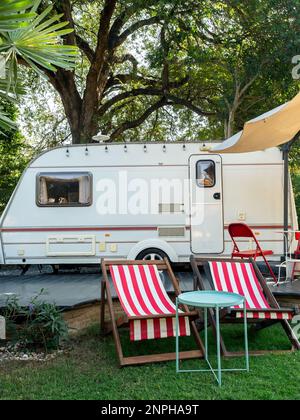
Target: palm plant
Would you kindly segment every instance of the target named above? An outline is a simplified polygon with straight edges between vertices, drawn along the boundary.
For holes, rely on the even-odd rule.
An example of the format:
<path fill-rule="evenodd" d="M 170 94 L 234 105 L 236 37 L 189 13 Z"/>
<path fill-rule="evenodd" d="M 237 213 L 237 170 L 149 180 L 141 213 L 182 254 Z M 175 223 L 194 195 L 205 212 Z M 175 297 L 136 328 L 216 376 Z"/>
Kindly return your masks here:
<path fill-rule="evenodd" d="M 26 26 L 26 22 L 27 22 L 35 16 L 35 13 L 31 11 L 29 13 L 27 9 L 33 8 L 35 4 L 35 0 L 2 0 L 0 7 L 0 31 L 5 31 L 14 30 L 20 28 L 20 26 Z"/>
<path fill-rule="evenodd" d="M 65 27 L 70 23 L 66 22 L 60 22 L 62 15 L 49 16 L 52 11 L 52 5 L 40 14 L 36 13 L 42 0 L 1 0 L 0 11 L 0 65 L 5 66 L 5 78 L 1 80 L 0 87 L 0 98 L 12 99 L 11 93 L 19 94 L 23 93 L 18 83 L 18 65 L 21 60 L 41 75 L 45 76 L 45 70 L 56 72 L 58 67 L 71 71 L 74 67 L 78 49 L 74 46 L 64 45 L 61 38 L 74 30 Z M 0 128 L 5 130 L 13 128 L 15 126 L 0 109 Z"/>

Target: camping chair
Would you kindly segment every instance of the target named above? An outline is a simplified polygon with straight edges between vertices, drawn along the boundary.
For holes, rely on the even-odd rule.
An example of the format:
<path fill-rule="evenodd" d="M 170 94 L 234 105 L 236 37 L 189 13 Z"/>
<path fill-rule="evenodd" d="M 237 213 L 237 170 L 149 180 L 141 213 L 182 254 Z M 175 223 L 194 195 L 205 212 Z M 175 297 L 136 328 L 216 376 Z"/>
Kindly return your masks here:
<path fill-rule="evenodd" d="M 280 322 L 295 350 L 300 350 L 300 344 L 291 327 L 288 321 L 292 320 L 297 312 L 296 309 L 281 308 L 269 288 L 255 261 L 251 260 L 235 260 L 197 259 L 191 256 L 191 263 L 197 285 L 202 290 L 214 290 L 240 294 L 246 298 L 247 312 L 247 321 L 257 324 L 257 327 L 264 328 Z M 223 322 L 234 323 L 243 322 L 244 315 L 243 308 L 237 307 L 233 307 L 230 312 L 226 311 L 222 316 Z M 237 355 L 237 353 L 228 352 L 222 337 L 221 342 L 222 351 L 225 356 Z M 210 315 L 212 328 L 216 328 L 213 312 Z M 206 283 L 200 271 L 200 267 L 204 268 L 205 274 L 207 279 Z M 251 353 L 255 355 L 265 353 L 260 351 Z"/>
<path fill-rule="evenodd" d="M 266 258 L 266 256 L 273 255 L 273 251 L 269 250 L 262 250 L 262 249 L 256 237 L 253 232 L 247 224 L 241 223 L 234 223 L 230 224 L 228 229 L 234 245 L 234 248 L 232 254 L 232 258 L 243 258 L 241 259 L 248 258 L 246 259 L 253 258 L 255 262 L 257 258 L 261 257 L 263 258 L 268 269 L 276 284 L 278 281 L 269 263 Z M 256 245 L 256 249 L 252 250 L 240 250 L 240 249 L 237 243 L 237 239 L 241 239 L 246 238 L 254 241 L 255 245 Z"/>
<path fill-rule="evenodd" d="M 297 247 L 293 255 L 289 242 L 288 235 L 285 235 L 285 242 L 286 246 L 285 247 L 286 251 L 285 260 L 281 263 L 279 267 L 278 284 L 279 285 L 291 282 L 295 280 L 295 275 L 300 273 L 300 271 L 298 267 L 300 263 L 300 232 L 295 232 L 291 231 L 286 233 L 295 235 L 295 238 L 297 242 Z M 283 281 L 281 275 L 284 268 L 285 270 L 285 278 Z"/>
<path fill-rule="evenodd" d="M 174 337 L 176 336 L 176 307 L 167 294 L 162 282 L 159 271 L 164 271 L 168 274 L 173 286 L 176 295 L 181 294 L 177 280 L 167 259 L 160 261 L 102 261 L 102 270 L 103 276 L 101 302 L 101 329 L 103 333 L 112 331 L 119 360 L 120 366 L 125 366 L 167 361 L 176 359 L 176 353 L 154 354 L 139 356 L 124 357 L 118 328 L 129 323 L 131 341 L 138 341 Z M 194 322 L 199 316 L 197 311 L 191 312 L 185 305 L 179 315 L 179 336 L 188 336 L 192 333 L 195 339 L 198 350 L 187 351 L 180 354 L 180 359 L 204 358 L 205 350 Z M 116 320 L 108 273 L 110 273 L 118 298 L 126 316 Z M 105 305 L 107 301 L 111 321 L 109 330 L 106 329 L 105 316 Z"/>

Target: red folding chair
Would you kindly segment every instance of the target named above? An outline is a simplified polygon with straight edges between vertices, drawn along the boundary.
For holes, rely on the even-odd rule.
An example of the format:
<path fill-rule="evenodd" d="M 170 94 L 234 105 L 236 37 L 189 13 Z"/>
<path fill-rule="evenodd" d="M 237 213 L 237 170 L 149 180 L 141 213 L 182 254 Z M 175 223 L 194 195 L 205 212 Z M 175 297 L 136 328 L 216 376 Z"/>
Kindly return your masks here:
<path fill-rule="evenodd" d="M 295 238 L 298 242 L 296 250 L 294 254 L 295 256 L 294 258 L 297 260 L 299 260 L 299 264 L 298 263 L 294 263 L 293 265 L 292 278 L 293 281 L 295 279 L 295 275 L 296 273 L 298 274 L 300 273 L 300 269 L 298 268 L 297 267 L 300 263 L 300 232 L 296 232 L 295 234 Z"/>
<path fill-rule="evenodd" d="M 249 226 L 243 223 L 234 223 L 229 225 L 229 233 L 233 241 L 234 247 L 232 254 L 232 258 L 236 258 L 247 259 L 252 258 L 255 262 L 257 258 L 262 257 L 264 260 L 273 279 L 277 283 L 278 281 L 269 263 L 266 258 L 266 256 L 273 255 L 273 251 L 269 250 L 262 250 L 262 249 L 256 237 L 253 232 Z M 237 243 L 237 239 L 245 239 L 243 238 L 252 239 L 256 246 L 256 249 L 252 250 L 241 250 Z"/>

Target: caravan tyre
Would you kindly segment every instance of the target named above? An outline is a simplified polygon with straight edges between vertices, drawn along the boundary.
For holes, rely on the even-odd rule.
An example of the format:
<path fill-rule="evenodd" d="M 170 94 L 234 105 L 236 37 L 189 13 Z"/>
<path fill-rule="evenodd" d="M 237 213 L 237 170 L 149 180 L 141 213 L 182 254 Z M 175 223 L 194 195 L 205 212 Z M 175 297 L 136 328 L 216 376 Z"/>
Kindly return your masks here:
<path fill-rule="evenodd" d="M 141 252 L 140 252 L 136 258 L 136 260 L 156 261 L 159 261 L 164 259 L 165 258 L 169 259 L 168 255 L 164 252 L 158 249 L 152 248 L 150 249 L 145 250 Z"/>

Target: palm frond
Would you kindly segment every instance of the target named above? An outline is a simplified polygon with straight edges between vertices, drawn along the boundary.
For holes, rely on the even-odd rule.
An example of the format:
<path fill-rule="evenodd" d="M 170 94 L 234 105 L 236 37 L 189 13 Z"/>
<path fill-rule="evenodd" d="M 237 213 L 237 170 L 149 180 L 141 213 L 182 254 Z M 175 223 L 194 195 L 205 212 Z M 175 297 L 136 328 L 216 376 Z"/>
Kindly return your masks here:
<path fill-rule="evenodd" d="M 38 0 L 1 0 L 0 7 L 0 31 L 8 31 L 15 30 L 21 27 L 26 27 L 31 20 L 36 16 L 34 7 L 41 2 Z M 29 12 L 28 9 L 33 9 Z"/>
<path fill-rule="evenodd" d="M 37 9 L 42 0 L 0 0 L 0 55 L 5 54 L 6 70 L 6 80 L 0 79 L 0 98 L 13 101 L 17 94 L 23 94 L 24 90 L 19 82 L 17 73 L 19 61 L 21 58 L 34 70 L 38 73 L 44 76 L 44 70 L 55 71 L 59 68 L 70 70 L 74 68 L 78 51 L 77 47 L 63 44 L 62 37 L 72 32 L 72 29 L 66 28 L 69 24 L 68 22 L 60 22 L 62 15 L 49 16 L 53 8 L 52 5 L 38 15 Z M 0 133 L 5 135 L 5 132 L 16 128 L 16 123 L 10 119 L 0 106 Z"/>
<path fill-rule="evenodd" d="M 61 37 L 72 32 L 72 29 L 64 29 L 68 24 L 68 22 L 60 22 L 62 15 L 57 15 L 45 20 L 52 10 L 52 6 L 50 6 L 30 23 L 27 27 L 14 31 L 7 32 L 3 37 L 0 46 L 0 53 L 6 53 L 10 60 L 16 60 L 18 56 L 24 60 L 38 72 L 41 73 L 40 67 L 52 71 L 56 71 L 58 67 L 69 70 L 74 69 L 76 57 L 78 52 L 77 47 L 68 45 L 63 45 Z"/>
<path fill-rule="evenodd" d="M 26 93 L 26 91 L 25 89 L 19 80 L 17 82 L 14 86 L 10 85 L 9 86 L 8 80 L 4 79 L 0 79 L 0 96 L 4 98 L 4 99 L 7 98 L 9 99 L 9 94 L 18 95 L 22 95 Z"/>
<path fill-rule="evenodd" d="M 5 137 L 5 132 L 7 132 L 11 130 L 15 130 L 17 127 L 16 123 L 9 118 L 5 112 L 3 112 L 3 110 L 0 106 L 0 134 L 4 135 Z"/>

